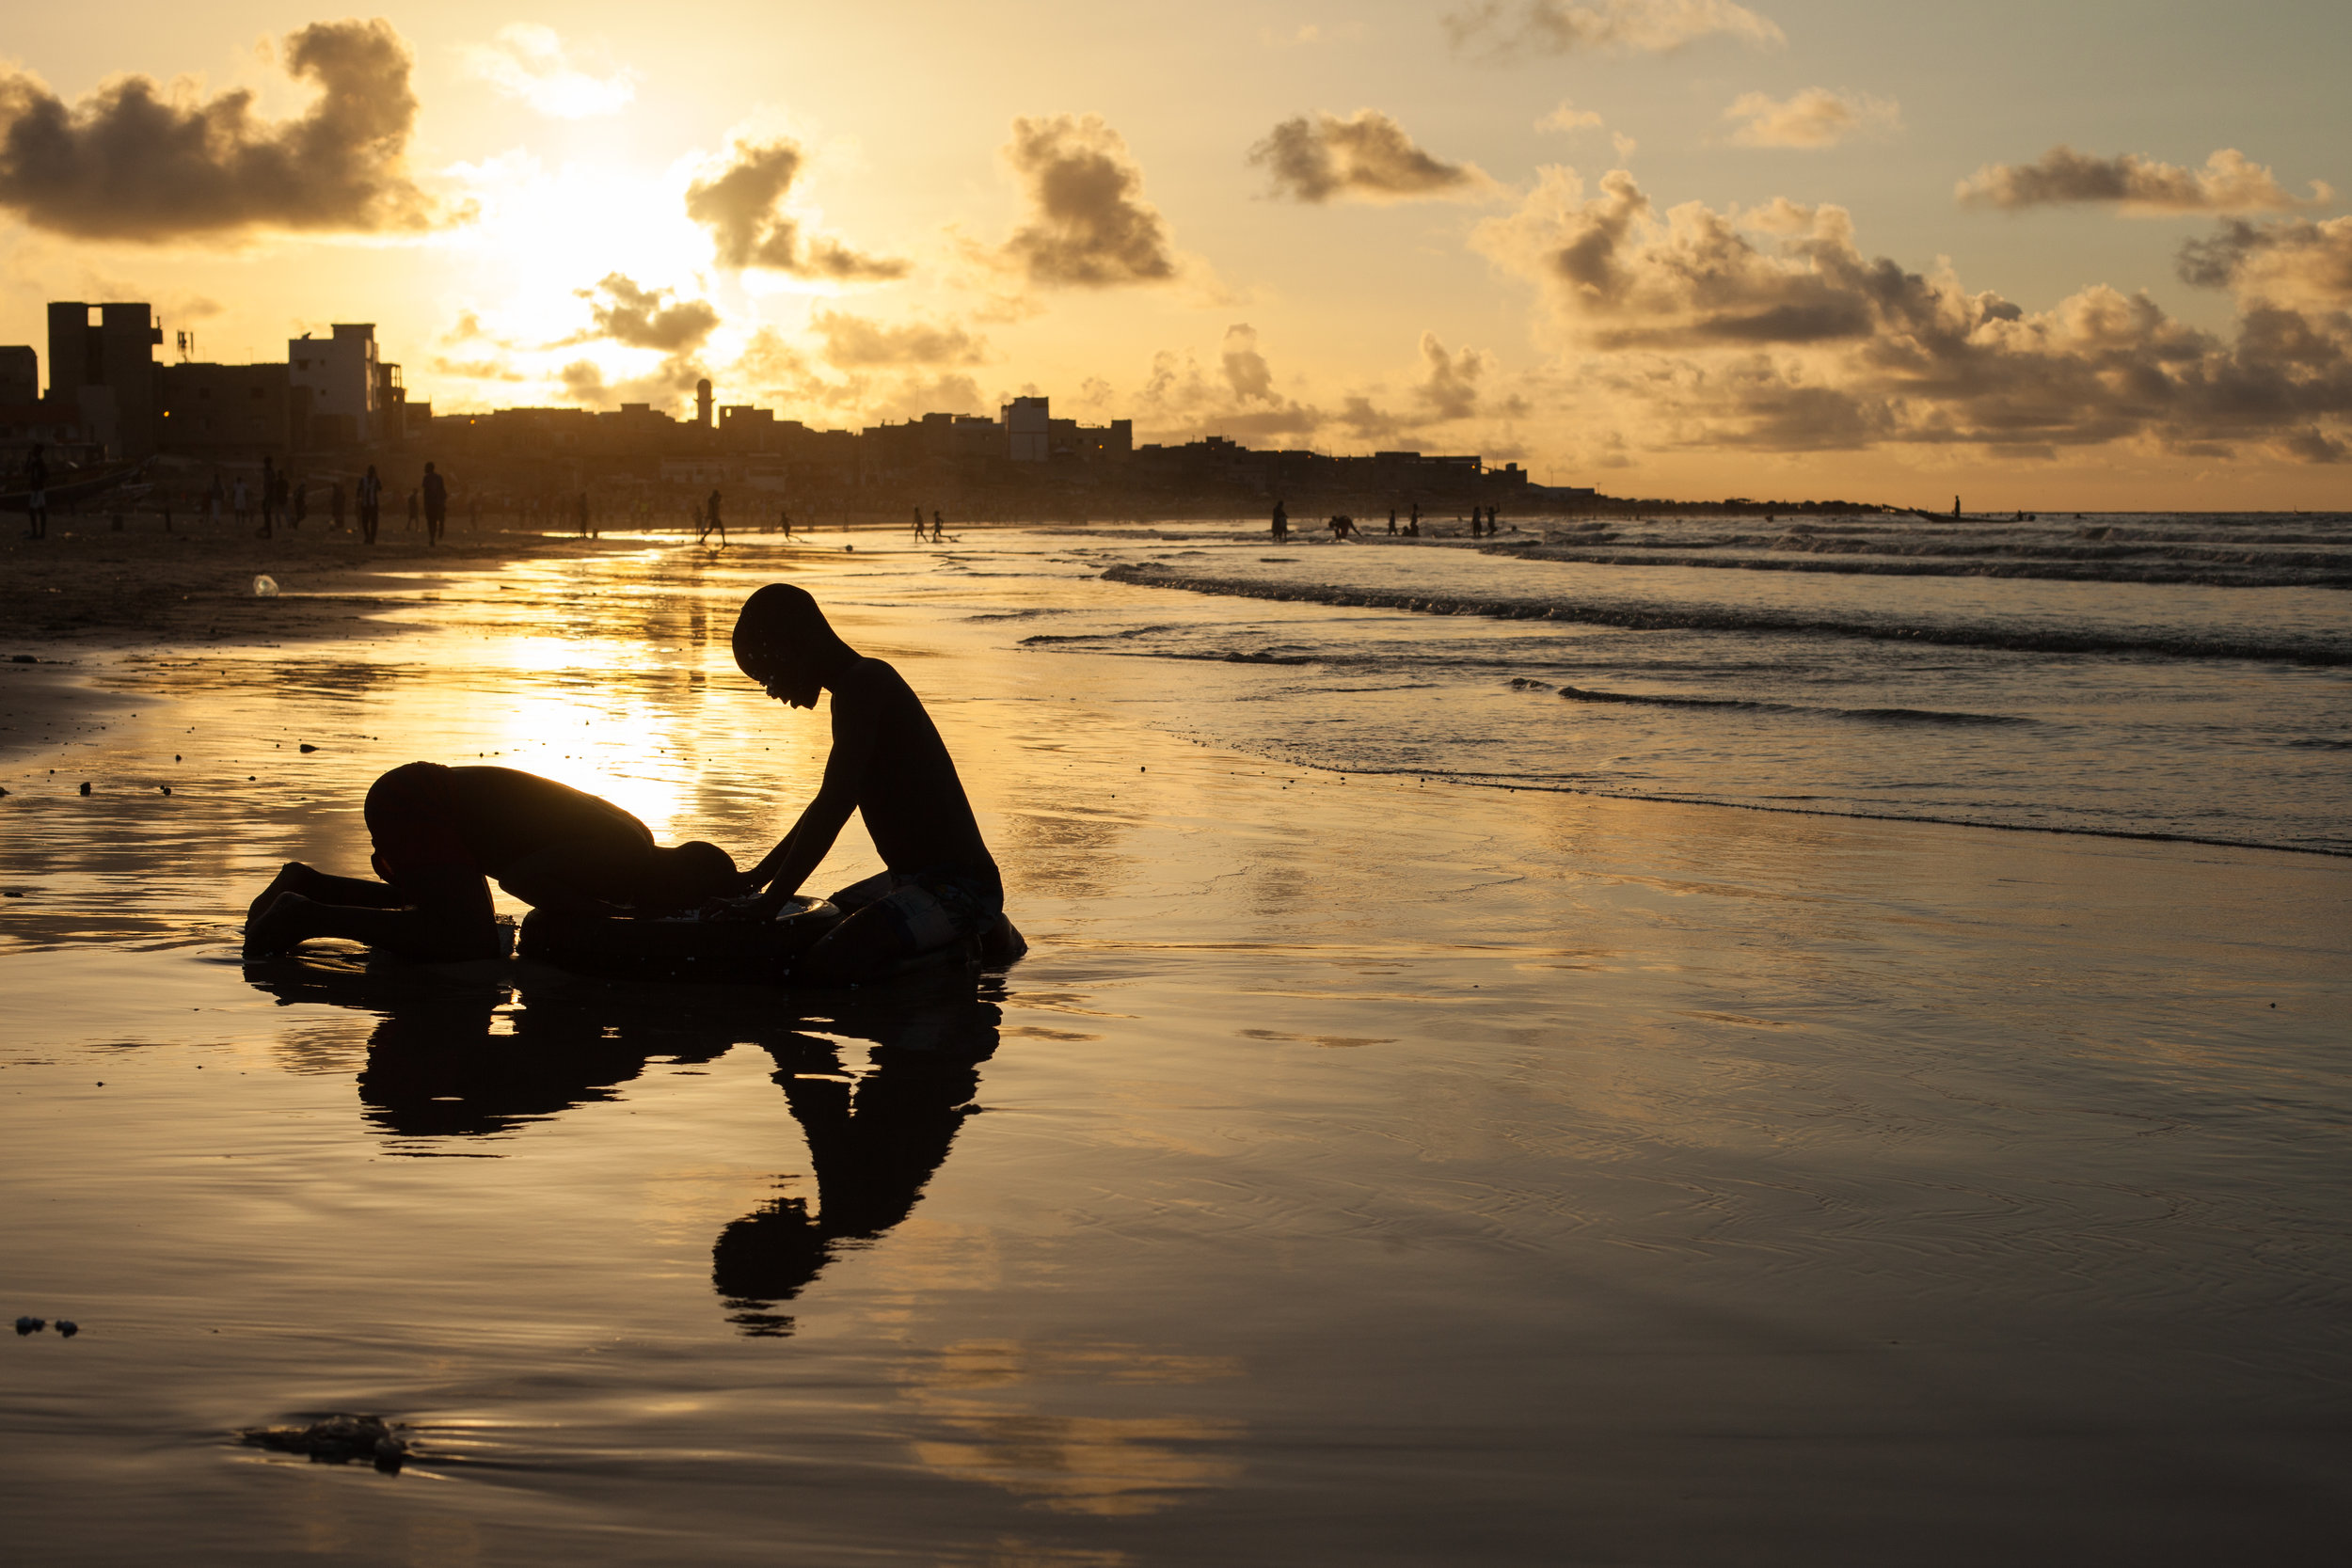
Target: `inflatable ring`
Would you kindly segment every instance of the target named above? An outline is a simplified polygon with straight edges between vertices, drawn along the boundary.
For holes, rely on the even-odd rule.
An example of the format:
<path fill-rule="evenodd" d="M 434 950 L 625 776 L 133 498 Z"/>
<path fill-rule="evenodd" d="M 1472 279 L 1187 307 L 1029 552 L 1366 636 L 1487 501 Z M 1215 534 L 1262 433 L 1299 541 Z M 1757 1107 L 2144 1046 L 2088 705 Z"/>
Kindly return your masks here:
<path fill-rule="evenodd" d="M 521 923 L 516 956 L 586 976 L 613 979 L 773 984 L 787 979 L 790 966 L 840 921 L 842 912 L 828 900 L 797 895 L 770 921 L 708 920 L 691 915 L 651 919 L 622 918 L 534 910 Z"/>

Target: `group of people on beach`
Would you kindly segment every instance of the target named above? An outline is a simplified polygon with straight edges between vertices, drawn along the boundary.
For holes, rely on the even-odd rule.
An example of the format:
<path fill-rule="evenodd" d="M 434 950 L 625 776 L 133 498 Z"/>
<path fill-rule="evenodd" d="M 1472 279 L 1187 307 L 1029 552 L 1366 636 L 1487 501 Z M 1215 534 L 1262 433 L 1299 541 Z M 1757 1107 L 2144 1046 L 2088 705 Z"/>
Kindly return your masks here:
<path fill-rule="evenodd" d="M 837 635 L 810 594 L 781 582 L 757 589 L 741 609 L 732 635 L 737 667 L 771 698 L 810 710 L 828 693 L 833 741 L 819 787 L 787 833 L 747 871 L 720 847 L 700 841 L 660 847 L 645 824 L 610 800 L 516 768 L 410 762 L 375 779 L 363 804 L 374 879 L 336 876 L 289 862 L 249 907 L 244 946 L 247 958 L 284 952 L 311 938 L 344 938 L 425 963 L 500 958 L 505 945 L 493 912 L 489 880 L 535 908 L 597 916 L 773 920 L 828 854 L 851 814 L 861 816 L 885 870 L 830 895 L 845 916 L 793 968 L 796 983 L 858 985 L 949 947 L 1009 962 L 1024 946 L 1005 914 L 1003 883 L 946 746 L 918 696 L 888 662 L 860 655 Z"/>
<path fill-rule="evenodd" d="M 1422 514 L 1418 500 L 1410 503 L 1408 518 L 1400 526 L 1398 508 L 1390 508 L 1386 532 L 1391 536 L 1421 537 Z M 1472 537 L 1492 537 L 1500 531 L 1498 506 L 1472 507 L 1469 527 Z M 1327 524 L 1335 543 L 1362 537 L 1362 530 L 1350 515 L 1334 515 Z M 1290 535 L 1289 515 L 1285 500 L 1278 499 L 1271 515 L 1271 536 L 1277 543 L 1288 542 Z M 920 536 L 920 514 L 917 510 L 917 531 Z"/>

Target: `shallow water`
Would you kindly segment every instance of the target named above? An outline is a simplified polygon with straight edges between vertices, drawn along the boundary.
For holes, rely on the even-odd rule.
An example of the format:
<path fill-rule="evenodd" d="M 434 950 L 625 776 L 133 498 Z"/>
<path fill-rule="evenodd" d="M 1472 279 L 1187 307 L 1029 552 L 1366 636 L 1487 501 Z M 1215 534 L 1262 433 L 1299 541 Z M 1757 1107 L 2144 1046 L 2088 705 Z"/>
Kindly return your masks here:
<path fill-rule="evenodd" d="M 2344 1025 L 2352 866 L 2320 856 L 1818 818 L 1313 772 L 1202 739 L 1262 736 L 1262 669 L 1020 645 L 1042 618 L 1206 625 L 1265 607 L 1098 581 L 1100 560 L 1047 537 L 918 554 L 674 550 L 417 582 L 416 630 L 347 644 L 87 662 L 119 704 L 65 753 L 8 765 L 0 825 L 0 937 L 11 999 L 0 1030 L 3 1306 L 84 1325 L 7 1340 L 0 1411 L 0 1529 L 26 1560 L 773 1561 L 955 1563 L 1785 1561 L 2103 1559 L 2319 1560 L 2335 1546 L 2352 1433 Z M 365 784 L 399 761 L 490 757 L 600 788 L 672 836 L 756 849 L 814 784 L 820 721 L 760 701 L 727 667 L 724 628 L 749 584 L 798 578 L 928 696 L 979 806 L 1034 952 L 1012 970 L 800 1007 L 769 993 L 604 985 L 523 966 L 372 967 L 345 953 L 242 965 L 233 923 L 279 859 L 356 864 Z M 408 1422 L 420 1458 L 395 1478 L 237 1448 L 233 1431 L 336 1410 Z M 871 869 L 854 829 L 818 886 Z"/>
<path fill-rule="evenodd" d="M 1188 610 L 1176 595 L 1059 609 L 1028 632 L 1032 650 L 1248 666 L 1243 674 L 1192 676 L 1214 699 L 1194 733 L 1323 768 L 1841 814 L 2352 851 L 2352 596 L 2332 588 L 1802 574 L 1544 561 L 1432 545 L 1270 547 L 1202 530 L 1141 545 L 1102 543 L 1089 554 L 1129 584 L 1172 586 L 1222 602 Z"/>

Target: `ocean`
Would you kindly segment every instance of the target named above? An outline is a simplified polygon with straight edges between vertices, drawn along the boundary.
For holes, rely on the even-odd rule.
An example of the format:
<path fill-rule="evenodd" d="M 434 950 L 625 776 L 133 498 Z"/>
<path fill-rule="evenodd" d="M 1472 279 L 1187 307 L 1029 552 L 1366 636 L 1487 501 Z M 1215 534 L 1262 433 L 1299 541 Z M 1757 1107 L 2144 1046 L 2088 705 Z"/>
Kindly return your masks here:
<path fill-rule="evenodd" d="M 1561 789 L 1783 810 L 2352 853 L 2352 518 L 2330 515 L 2131 515 L 2007 523 L 1883 516 L 1768 524 L 1750 518 L 1525 520 L 1501 539 L 1272 543 L 1218 522 L 1073 539 L 1031 558 L 1041 577 L 1088 569 L 1127 585 L 1184 592 L 1006 610 L 1031 652 L 1195 663 L 1170 727 L 1299 766 L 1515 789 Z M 985 569 L 1005 574 L 1009 553 L 994 548 Z"/>
<path fill-rule="evenodd" d="M 68 1568 L 141 1560 L 1005 1568 L 1745 1563 L 2066 1561 L 2335 1563 L 2352 1464 L 2352 1215 L 2343 593 L 2334 587 L 1715 569 L 1564 554 L 1524 518 L 1520 541 L 1273 546 L 1235 523 L 975 531 L 940 547 L 869 530 L 696 549 L 676 536 L 488 547 L 468 561 L 333 542 L 203 541 L 283 591 L 197 608 L 200 636 L 108 648 L 63 633 L 0 665 L 1 1302 L 0 1556 Z M 818 788 L 828 722 L 766 699 L 728 654 L 736 607 L 772 580 L 807 586 L 849 641 L 903 673 L 951 748 L 1031 950 L 1005 971 L 944 970 L 856 992 L 616 981 L 527 961 L 412 965 L 336 942 L 246 960 L 245 906 L 286 860 L 360 873 L 368 784 L 408 761 L 494 762 L 560 778 L 749 862 Z M 250 1444 L 340 1415 L 379 1417 L 409 1445 L 397 1474 Z M 111 536 L 58 539 L 40 569 L 134 586 L 144 564 Z M 1674 523 L 1670 553 L 1731 561 L 1745 524 Z M 878 868 L 854 823 L 808 884 L 821 894 Z M 1944 531 L 1873 521 L 1888 549 Z"/>

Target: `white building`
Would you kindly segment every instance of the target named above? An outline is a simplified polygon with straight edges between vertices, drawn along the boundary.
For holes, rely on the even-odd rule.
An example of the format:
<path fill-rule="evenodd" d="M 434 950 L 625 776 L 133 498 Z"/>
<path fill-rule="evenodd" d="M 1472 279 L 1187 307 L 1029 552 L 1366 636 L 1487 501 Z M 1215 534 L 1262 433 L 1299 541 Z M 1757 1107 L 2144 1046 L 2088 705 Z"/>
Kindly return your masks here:
<path fill-rule="evenodd" d="M 334 324 L 330 339 L 319 340 L 308 334 L 289 341 L 288 365 L 291 385 L 310 389 L 310 420 L 315 445 L 368 442 L 382 436 L 398 436 L 401 432 L 377 430 L 379 375 L 377 351 L 373 324 Z"/>

